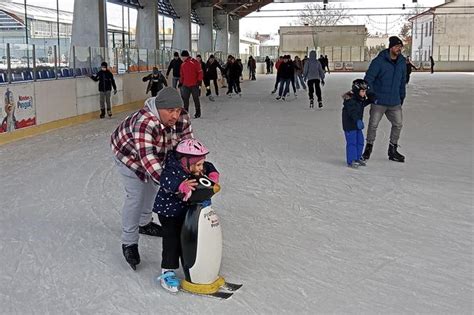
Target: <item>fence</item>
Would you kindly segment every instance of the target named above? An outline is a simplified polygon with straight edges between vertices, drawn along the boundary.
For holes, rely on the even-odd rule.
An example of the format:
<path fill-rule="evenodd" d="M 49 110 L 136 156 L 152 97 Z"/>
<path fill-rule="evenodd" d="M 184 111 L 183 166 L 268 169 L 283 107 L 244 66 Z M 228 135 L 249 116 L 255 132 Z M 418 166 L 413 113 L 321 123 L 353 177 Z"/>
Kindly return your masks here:
<path fill-rule="evenodd" d="M 6 43 L 0 45 L 0 83 L 9 83 L 23 81 L 30 81 L 85 76 L 97 73 L 100 69 L 100 65 L 103 61 L 107 62 L 111 71 L 116 74 L 149 71 L 154 67 L 165 69 L 173 57 L 174 50 L 170 49 L 160 50 L 155 50 L 135 48 L 115 48 L 71 46 L 70 51 L 58 57 L 56 46 L 44 46 Z M 210 54 L 215 54 L 218 59 L 222 58 L 222 52 L 205 52 L 201 54 L 205 61 Z M 198 52 L 192 52 L 194 56 Z"/>

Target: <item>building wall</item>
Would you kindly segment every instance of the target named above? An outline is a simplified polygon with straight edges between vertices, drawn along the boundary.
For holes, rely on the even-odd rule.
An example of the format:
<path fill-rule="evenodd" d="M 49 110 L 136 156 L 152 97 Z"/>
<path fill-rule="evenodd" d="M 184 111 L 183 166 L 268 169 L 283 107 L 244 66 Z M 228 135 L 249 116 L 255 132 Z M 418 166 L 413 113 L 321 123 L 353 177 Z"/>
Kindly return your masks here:
<path fill-rule="evenodd" d="M 474 32 L 472 32 L 472 26 L 474 22 L 474 8 L 469 8 L 465 6 L 473 6 L 473 0 L 456 0 L 434 9 L 434 15 L 430 13 L 419 16 L 412 20 L 413 26 L 413 35 L 412 56 L 415 61 L 427 61 L 431 54 L 435 61 L 474 61 Z M 428 36 L 425 32 L 428 25 Z M 423 27 L 423 35 L 421 33 Z M 430 37 L 430 30 L 432 35 Z"/>
<path fill-rule="evenodd" d="M 414 61 L 427 61 L 432 54 L 433 50 L 433 37 L 434 33 L 433 14 L 427 14 L 421 16 L 417 18 L 413 21 L 412 30 L 412 49 L 411 56 Z"/>
<path fill-rule="evenodd" d="M 280 54 L 286 54 L 303 56 L 307 54 L 307 51 L 315 49 L 319 55 L 329 51 L 334 52 L 334 59 L 339 58 L 346 60 L 359 61 L 360 58 L 364 58 L 363 54 L 360 54 L 360 47 L 366 47 L 367 30 L 364 25 L 349 25 L 347 26 L 323 26 L 319 27 L 307 26 L 286 26 L 280 27 Z M 348 48 L 353 47 L 353 49 Z"/>
<path fill-rule="evenodd" d="M 474 23 L 474 8 L 458 8 L 465 6 L 472 6 L 474 1 L 458 0 L 436 9 L 435 24 L 434 47 L 434 56 L 435 60 L 452 61 L 462 61 L 469 60 L 474 61 L 474 33 L 472 28 Z M 455 13 L 457 14 L 445 15 L 450 13 Z"/>

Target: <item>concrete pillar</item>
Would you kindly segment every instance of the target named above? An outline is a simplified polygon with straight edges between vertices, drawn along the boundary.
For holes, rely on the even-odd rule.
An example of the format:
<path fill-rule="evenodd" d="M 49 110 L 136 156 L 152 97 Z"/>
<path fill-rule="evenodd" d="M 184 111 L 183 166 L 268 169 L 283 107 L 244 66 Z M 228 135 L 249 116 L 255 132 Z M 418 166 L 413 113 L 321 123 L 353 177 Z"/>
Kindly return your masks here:
<path fill-rule="evenodd" d="M 159 40 L 158 9 L 157 0 L 141 0 L 140 3 L 144 8 L 142 9 L 138 9 L 137 23 L 136 28 L 136 46 L 140 48 L 147 49 L 151 49 L 155 50 L 159 49 Z"/>
<path fill-rule="evenodd" d="M 201 7 L 196 9 L 197 13 L 204 25 L 200 25 L 199 33 L 198 46 L 198 50 L 202 53 L 213 51 L 213 7 Z"/>
<path fill-rule="evenodd" d="M 73 53 L 73 46 L 75 46 L 75 62 L 70 65 L 75 64 L 76 68 L 98 67 L 103 60 L 107 61 L 107 53 L 106 49 L 96 50 L 98 49 L 87 49 L 87 47 L 108 47 L 106 4 L 106 0 L 74 0 L 74 7 L 70 55 L 72 59 Z"/>
<path fill-rule="evenodd" d="M 227 14 L 217 14 L 216 17 L 216 22 L 220 28 L 221 29 L 216 31 L 216 39 L 215 50 L 218 51 L 222 51 L 224 56 L 223 55 L 225 61 L 227 59 L 228 49 L 228 40 L 229 22 L 229 18 Z"/>
<path fill-rule="evenodd" d="M 240 43 L 239 28 L 239 24 L 240 20 L 239 19 L 235 20 L 231 19 L 229 21 L 229 34 L 230 32 L 229 41 L 229 54 L 231 54 L 235 56 L 239 56 L 239 47 Z"/>
<path fill-rule="evenodd" d="M 171 3 L 180 18 L 178 19 L 174 19 L 173 36 L 172 47 L 174 49 L 191 51 L 191 0 L 171 0 Z"/>
<path fill-rule="evenodd" d="M 92 1 L 88 0 L 74 0 L 74 8 L 71 41 L 71 45 L 82 47 L 107 47 L 107 27 L 106 4 L 106 0 L 96 0 Z"/>

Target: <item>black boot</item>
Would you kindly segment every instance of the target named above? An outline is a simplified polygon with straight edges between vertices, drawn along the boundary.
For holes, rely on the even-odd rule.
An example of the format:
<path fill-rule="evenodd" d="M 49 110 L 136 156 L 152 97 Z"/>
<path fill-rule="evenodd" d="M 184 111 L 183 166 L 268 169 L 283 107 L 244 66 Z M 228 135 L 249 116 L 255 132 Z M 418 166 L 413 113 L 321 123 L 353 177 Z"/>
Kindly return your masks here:
<path fill-rule="evenodd" d="M 389 146 L 388 150 L 388 154 L 389 160 L 390 160 L 403 163 L 405 161 L 405 157 L 398 152 L 397 149 L 398 146 L 399 145 L 390 143 Z"/>
<path fill-rule="evenodd" d="M 144 226 L 139 226 L 139 232 L 140 234 L 144 234 L 152 236 L 156 236 L 161 237 L 162 235 L 162 227 L 159 225 L 151 221 L 151 222 Z"/>
<path fill-rule="evenodd" d="M 369 159 L 372 152 L 373 146 L 373 144 L 367 143 L 363 154 L 362 157 L 362 158 L 364 161 Z"/>
<path fill-rule="evenodd" d="M 100 117 L 101 119 L 105 117 L 105 109 L 101 109 Z"/>
<path fill-rule="evenodd" d="M 123 254 L 126 260 L 130 265 L 133 270 L 136 270 L 136 265 L 140 264 L 140 256 L 138 250 L 138 244 L 127 245 L 123 244 L 122 245 Z"/>

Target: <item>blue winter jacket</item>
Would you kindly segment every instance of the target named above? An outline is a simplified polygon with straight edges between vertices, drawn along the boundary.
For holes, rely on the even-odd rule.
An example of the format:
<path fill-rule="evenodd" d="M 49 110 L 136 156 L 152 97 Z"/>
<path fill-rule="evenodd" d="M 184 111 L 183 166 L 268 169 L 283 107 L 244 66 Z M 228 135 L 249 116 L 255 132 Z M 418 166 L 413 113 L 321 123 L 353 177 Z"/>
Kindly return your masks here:
<path fill-rule="evenodd" d="M 162 171 L 160 178 L 160 188 L 155 199 L 153 211 L 161 215 L 168 217 L 176 217 L 184 215 L 190 206 L 182 200 L 182 197 L 178 190 L 179 185 L 185 180 L 191 177 L 191 174 L 187 173 L 182 166 L 179 160 L 177 159 L 175 151 L 170 151 L 166 157 L 165 166 Z M 209 162 L 204 162 L 204 174 L 207 175 L 212 172 L 217 172 L 217 171 L 213 164 Z"/>
<path fill-rule="evenodd" d="M 388 49 L 387 49 L 380 52 L 378 56 L 374 59 L 372 61 L 367 71 L 364 79 L 368 82 L 369 88 L 376 96 L 376 100 L 375 105 L 394 106 L 402 104 L 406 94 L 405 84 L 406 82 L 406 58 L 400 54 L 395 62 L 390 59 L 390 54 Z"/>
<path fill-rule="evenodd" d="M 368 105 L 373 102 L 372 95 L 368 95 L 368 98 L 362 99 L 360 96 L 353 92 L 348 92 L 343 95 L 344 102 L 343 103 L 342 118 L 343 130 L 346 131 L 358 130 L 357 125 L 357 120 L 363 120 L 363 116 L 364 108 Z"/>

